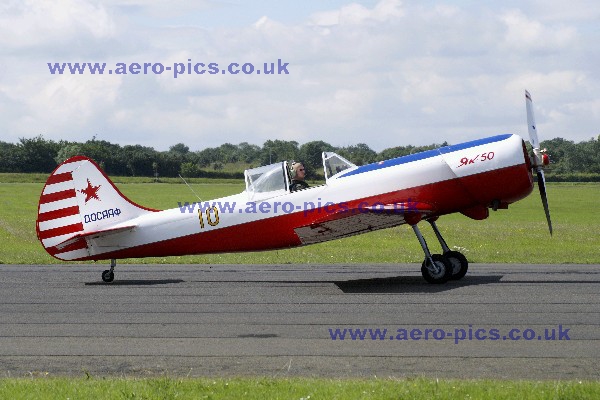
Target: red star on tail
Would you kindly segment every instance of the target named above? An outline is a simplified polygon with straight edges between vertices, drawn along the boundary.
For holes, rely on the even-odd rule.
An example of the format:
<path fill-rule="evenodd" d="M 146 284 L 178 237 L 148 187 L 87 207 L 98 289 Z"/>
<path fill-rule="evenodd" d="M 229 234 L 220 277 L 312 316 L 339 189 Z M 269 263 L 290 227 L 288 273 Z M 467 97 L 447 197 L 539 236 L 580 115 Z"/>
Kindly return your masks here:
<path fill-rule="evenodd" d="M 88 184 L 88 185 L 85 189 L 81 189 L 80 191 L 81 193 L 86 195 L 85 201 L 86 205 L 88 201 L 92 198 L 93 198 L 100 201 L 97 192 L 101 185 L 95 186 L 93 186 L 89 180 L 90 179 L 87 180 Z"/>

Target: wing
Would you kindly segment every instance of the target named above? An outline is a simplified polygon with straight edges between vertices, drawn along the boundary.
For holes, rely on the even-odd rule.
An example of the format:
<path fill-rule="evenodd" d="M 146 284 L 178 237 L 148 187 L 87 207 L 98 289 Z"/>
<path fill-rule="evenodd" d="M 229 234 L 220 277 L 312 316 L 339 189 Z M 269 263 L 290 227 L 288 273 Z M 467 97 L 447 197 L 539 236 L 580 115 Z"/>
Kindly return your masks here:
<path fill-rule="evenodd" d="M 433 207 L 425 203 L 410 202 L 406 203 L 398 203 L 362 208 L 357 207 L 345 210 L 340 210 L 329 214 L 323 218 L 315 221 L 311 224 L 296 228 L 295 231 L 302 243 L 306 245 L 355 235 L 408 223 L 413 224 L 433 213 Z"/>

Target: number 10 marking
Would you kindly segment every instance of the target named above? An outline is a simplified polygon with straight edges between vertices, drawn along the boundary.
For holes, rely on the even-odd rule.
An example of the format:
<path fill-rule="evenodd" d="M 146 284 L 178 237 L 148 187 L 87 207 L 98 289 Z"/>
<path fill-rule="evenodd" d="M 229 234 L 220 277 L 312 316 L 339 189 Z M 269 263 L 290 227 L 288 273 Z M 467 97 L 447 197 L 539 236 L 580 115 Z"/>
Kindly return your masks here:
<path fill-rule="evenodd" d="M 212 206 L 212 207 L 206 209 L 205 213 L 207 222 L 210 226 L 214 226 L 218 225 L 219 221 L 219 219 L 218 210 L 216 206 Z M 204 216 L 202 210 L 200 209 L 198 210 L 200 226 L 202 229 L 205 228 L 204 220 Z M 214 214 L 214 218 L 213 220 L 213 216 Z"/>

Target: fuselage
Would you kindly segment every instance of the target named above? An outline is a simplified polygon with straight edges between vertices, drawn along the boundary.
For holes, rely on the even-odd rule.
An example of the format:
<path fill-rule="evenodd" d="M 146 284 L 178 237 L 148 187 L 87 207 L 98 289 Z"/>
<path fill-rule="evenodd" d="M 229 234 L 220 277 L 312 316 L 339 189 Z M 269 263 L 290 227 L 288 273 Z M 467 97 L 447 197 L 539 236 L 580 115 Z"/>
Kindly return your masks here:
<path fill-rule="evenodd" d="M 115 224 L 115 233 L 108 235 L 89 236 L 76 248 L 53 252 L 55 257 L 67 260 L 91 260 L 166 256 L 226 252 L 257 251 L 292 247 L 342 237 L 333 235 L 302 235 L 311 227 L 348 211 L 358 212 L 417 204 L 427 206 L 427 218 L 433 218 L 458 211 L 474 219 L 486 219 L 488 207 L 503 208 L 525 197 L 532 191 L 533 183 L 529 162 L 522 139 L 515 135 L 501 135 L 353 168 L 338 174 L 324 184 L 295 192 L 278 193 L 257 198 L 246 191 L 239 194 L 204 202 L 181 204 L 172 209 L 160 211 L 145 211 L 134 218 Z M 351 229 L 342 236 L 346 236 L 409 222 L 407 219 L 399 218 L 380 225 L 369 223 L 368 229 Z M 83 221 L 82 232 L 91 229 Z M 400 214 L 410 212 L 408 208 L 400 208 Z"/>
<path fill-rule="evenodd" d="M 144 215 L 132 222 L 137 226 L 133 231 L 120 233 L 100 239 L 90 247 L 97 252 L 83 259 L 100 259 L 264 250 L 297 246 L 304 244 L 295 231 L 299 227 L 309 225 L 343 209 L 363 209 L 385 205 L 423 203 L 430 205 L 432 210 L 431 217 L 458 212 L 480 219 L 488 215 L 482 212 L 495 204 L 503 207 L 525 197 L 532 191 L 533 181 L 521 138 L 514 135 L 503 135 L 388 160 L 359 167 L 321 185 L 297 192 L 283 194 L 260 200 L 249 200 L 247 192 L 236 195 Z"/>

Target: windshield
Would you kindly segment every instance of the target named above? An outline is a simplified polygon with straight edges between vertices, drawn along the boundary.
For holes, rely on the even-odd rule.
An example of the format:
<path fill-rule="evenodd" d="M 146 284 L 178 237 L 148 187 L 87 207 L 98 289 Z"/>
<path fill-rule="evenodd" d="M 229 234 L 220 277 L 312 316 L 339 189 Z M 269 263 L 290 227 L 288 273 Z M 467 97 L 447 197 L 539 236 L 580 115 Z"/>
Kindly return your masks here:
<path fill-rule="evenodd" d="M 328 180 L 334 176 L 346 170 L 357 167 L 356 165 L 348 161 L 335 153 L 331 152 L 323 152 L 323 161 L 326 180 Z"/>

